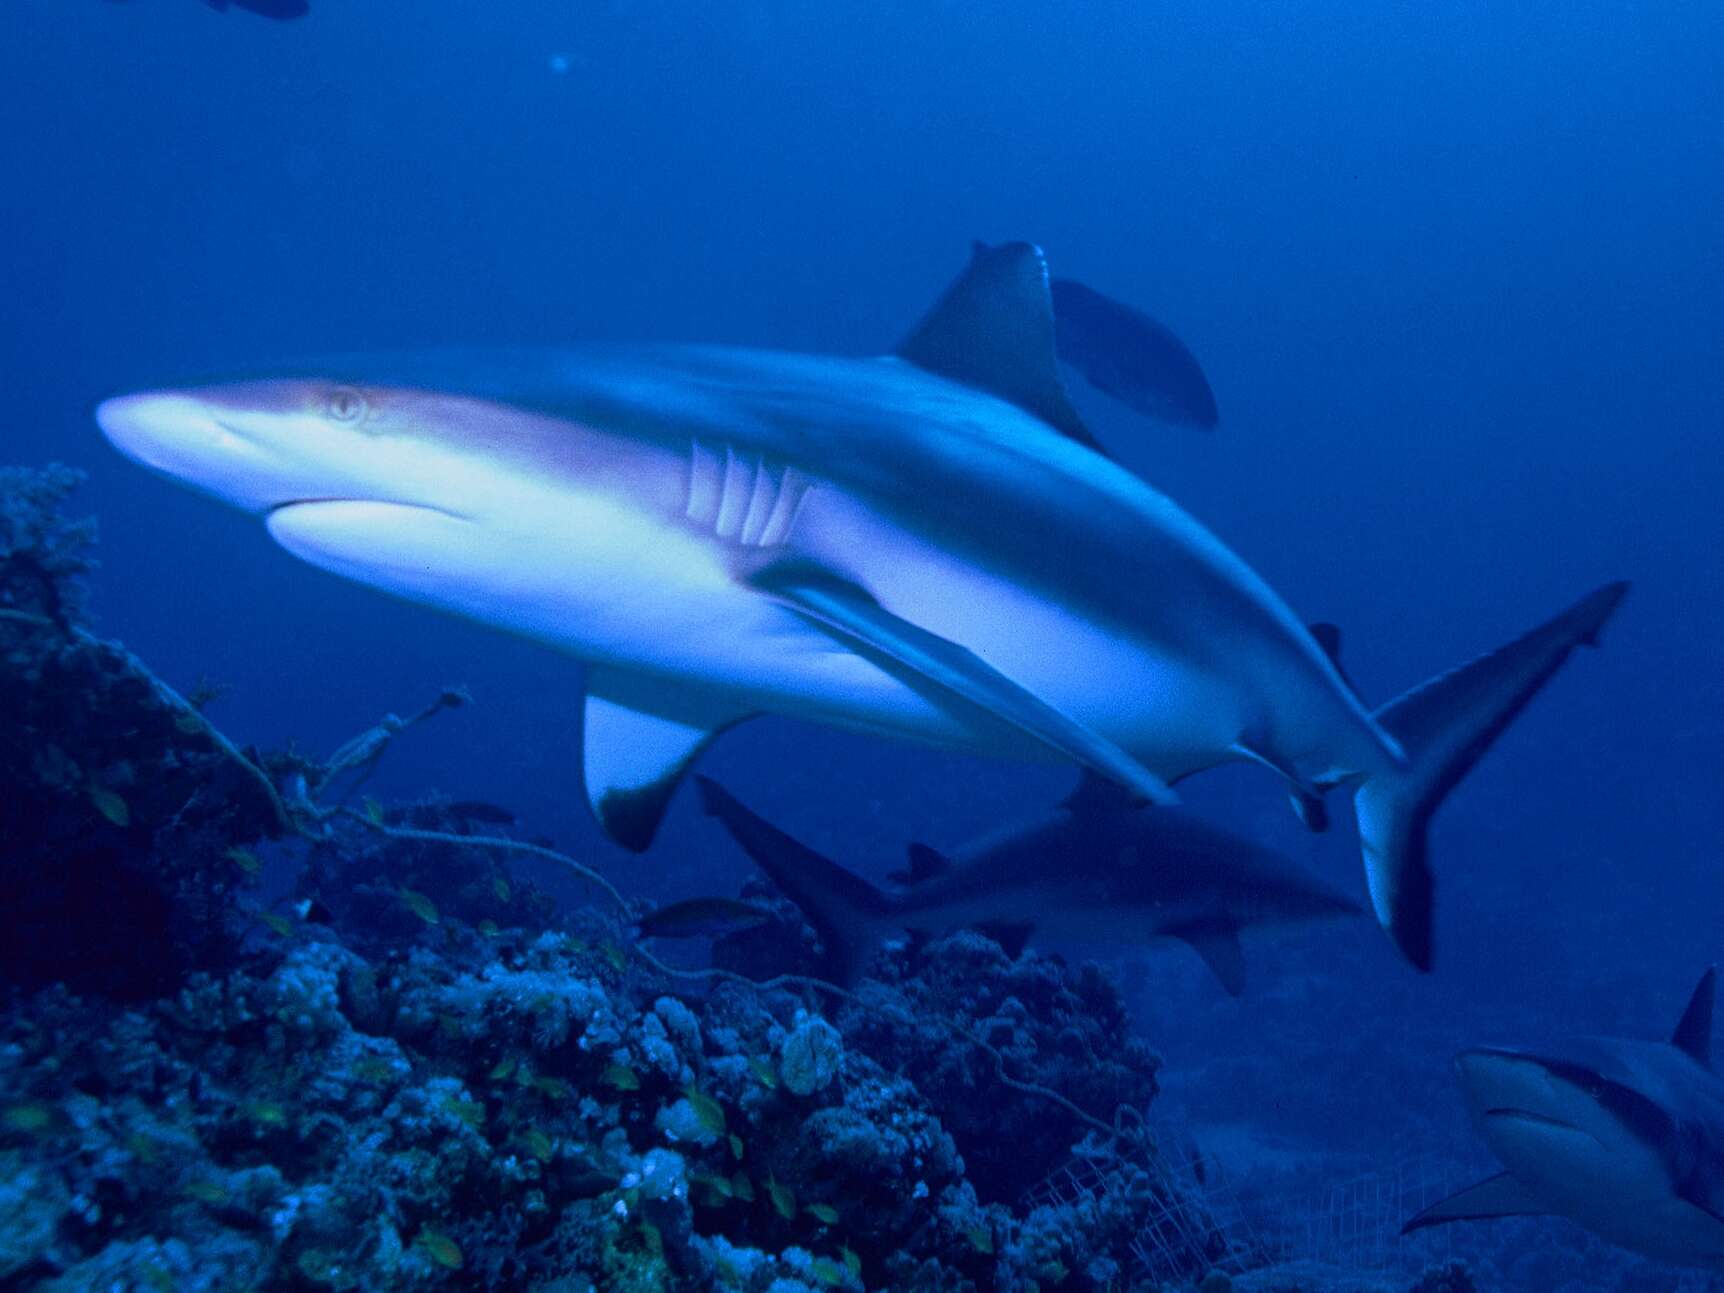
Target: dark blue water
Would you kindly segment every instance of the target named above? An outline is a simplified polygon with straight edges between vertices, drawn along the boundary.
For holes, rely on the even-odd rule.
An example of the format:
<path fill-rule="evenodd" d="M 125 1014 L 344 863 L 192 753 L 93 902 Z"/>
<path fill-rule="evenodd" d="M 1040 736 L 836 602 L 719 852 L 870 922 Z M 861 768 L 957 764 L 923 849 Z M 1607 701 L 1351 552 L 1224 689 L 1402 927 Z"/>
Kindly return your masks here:
<path fill-rule="evenodd" d="M 389 601 L 293 562 L 248 519 L 146 475 L 105 448 L 88 414 L 111 391 L 290 354 L 417 345 L 666 338 L 864 353 L 887 349 L 963 262 L 971 238 L 1037 240 L 1056 266 L 1167 319 L 1205 362 L 1223 413 L 1215 435 L 1147 426 L 1094 399 L 1083 410 L 1116 454 L 1208 523 L 1306 615 L 1345 625 L 1352 674 L 1371 701 L 1499 643 L 1607 578 L 1637 582 L 1602 651 L 1578 656 L 1449 805 L 1438 826 L 1440 969 L 1417 981 L 1365 925 L 1253 948 L 1254 996 L 1228 1002 L 1176 948 L 1130 964 L 1131 988 L 1191 1115 L 1351 1146 L 1404 1125 L 1397 1091 L 1416 1072 L 1442 1100 L 1453 1045 L 1532 1029 L 1663 1031 L 1700 966 L 1724 954 L 1724 667 L 1724 447 L 1724 13 L 1713 3 L 1426 4 L 996 3 L 349 5 L 323 0 L 302 23 L 276 24 L 183 0 L 12 0 L 0 22 L 1 460 L 79 465 L 104 530 L 97 624 L 184 686 L 206 676 L 232 687 L 213 715 L 240 741 L 327 749 L 386 710 L 414 709 L 447 682 L 467 683 L 481 703 L 415 733 L 383 771 L 386 789 L 496 799 L 642 893 L 731 892 L 745 865 L 684 797 L 651 855 L 630 859 L 598 837 L 577 791 L 578 666 L 547 652 Z M 833 856 L 879 872 L 911 837 L 951 845 L 1063 787 L 1065 774 L 968 761 L 765 719 L 722 740 L 704 766 Z M 1307 841 L 1264 774 L 1240 771 L 1194 781 L 1187 795 L 1356 886 L 1351 832 Z"/>

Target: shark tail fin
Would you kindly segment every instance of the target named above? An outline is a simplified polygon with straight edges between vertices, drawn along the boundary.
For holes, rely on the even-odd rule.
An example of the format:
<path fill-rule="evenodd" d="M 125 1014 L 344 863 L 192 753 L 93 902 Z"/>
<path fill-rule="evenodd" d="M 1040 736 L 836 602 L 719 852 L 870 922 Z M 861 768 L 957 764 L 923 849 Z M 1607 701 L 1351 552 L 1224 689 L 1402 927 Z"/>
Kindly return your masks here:
<path fill-rule="evenodd" d="M 1627 582 L 1602 586 L 1550 620 L 1491 653 L 1426 682 L 1380 708 L 1374 716 L 1407 752 L 1407 766 L 1376 771 L 1360 783 L 1355 805 L 1372 906 L 1380 922 L 1408 960 L 1423 971 L 1431 968 L 1433 879 L 1427 860 L 1427 829 L 1440 804 L 1579 645 L 1592 644 L 1628 590 Z"/>
<path fill-rule="evenodd" d="M 888 895 L 827 858 L 811 850 L 746 807 L 714 780 L 696 775 L 701 804 L 708 814 L 717 818 L 772 882 L 799 906 L 824 943 L 828 975 L 841 986 L 848 986 L 857 980 L 893 927 L 898 904 Z"/>

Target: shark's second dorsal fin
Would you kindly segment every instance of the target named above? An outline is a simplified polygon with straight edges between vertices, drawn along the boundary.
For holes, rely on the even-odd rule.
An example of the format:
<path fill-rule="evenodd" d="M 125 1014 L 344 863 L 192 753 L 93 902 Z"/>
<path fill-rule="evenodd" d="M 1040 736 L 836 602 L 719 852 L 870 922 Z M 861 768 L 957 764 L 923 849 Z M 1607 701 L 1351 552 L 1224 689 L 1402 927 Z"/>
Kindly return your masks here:
<path fill-rule="evenodd" d="M 1046 265 L 1040 249 L 1028 243 L 1016 242 L 992 246 L 976 243 L 971 263 L 897 349 L 898 356 L 927 371 L 1007 400 L 1095 451 L 1105 453 L 1072 407 L 1061 377 L 1057 358 L 1054 314 Z"/>
<path fill-rule="evenodd" d="M 917 884 L 937 876 L 949 868 L 950 862 L 945 856 L 930 846 L 919 843 L 912 843 L 907 848 L 908 883 Z"/>
<path fill-rule="evenodd" d="M 1712 1033 L 1717 970 L 1714 966 L 1708 968 L 1697 985 L 1671 1039 L 1671 1044 L 1710 1069 L 1712 1062 Z"/>

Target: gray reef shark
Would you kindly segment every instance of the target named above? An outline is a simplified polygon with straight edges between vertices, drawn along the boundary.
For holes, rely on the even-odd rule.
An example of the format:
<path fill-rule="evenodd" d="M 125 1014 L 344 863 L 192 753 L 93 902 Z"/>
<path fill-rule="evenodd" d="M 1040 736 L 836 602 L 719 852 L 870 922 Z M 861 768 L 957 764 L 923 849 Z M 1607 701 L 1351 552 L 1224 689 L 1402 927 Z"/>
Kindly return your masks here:
<path fill-rule="evenodd" d="M 1424 1210 L 1405 1225 L 1408 1231 L 1451 1221 L 1545 1214 L 1565 1216 L 1614 1244 L 1666 1261 L 1724 1270 L 1724 1083 L 1711 1064 L 1716 970 L 1705 973 L 1669 1043 L 1592 1037 L 1554 1048 L 1530 1051 L 1483 1048 L 1465 1051 L 1455 1061 L 1468 1107 L 1484 1138 L 1507 1170 Z"/>
<path fill-rule="evenodd" d="M 1239 933 L 1243 928 L 1357 915 L 1363 908 L 1281 855 L 1179 809 L 1149 805 L 1087 770 L 1074 793 L 1052 811 L 943 855 L 924 845 L 912 845 L 899 892 L 884 891 L 793 839 L 706 777 L 696 776 L 701 801 L 776 885 L 799 906 L 822 938 L 829 975 L 839 984 L 853 983 L 884 941 L 899 931 L 934 938 L 962 928 L 980 928 L 1014 956 L 1031 937 L 1100 942 L 1124 948 L 1163 937 L 1184 941 L 1198 953 L 1230 994 L 1238 995 L 1245 979 Z"/>
<path fill-rule="evenodd" d="M 844 358 L 701 346 L 333 358 L 250 380 L 116 396 L 96 412 L 107 438 L 131 458 L 261 516 L 275 541 L 310 563 L 368 585 L 561 648 L 587 662 L 584 781 L 598 820 L 619 843 L 645 849 L 685 769 L 718 732 L 754 714 L 773 712 L 995 757 L 1065 760 L 1093 769 L 1154 803 L 1171 800 L 1170 782 L 1221 763 L 1250 759 L 1276 770 L 1310 812 L 1325 790 L 1353 784 L 1376 915 L 1415 964 L 1428 965 L 1430 915 L 1423 826 L 1445 791 L 1578 641 L 1589 641 L 1622 592 L 1603 588 L 1536 636 L 1404 697 L 1392 717 L 1370 713 L 1316 638 L 1258 575 L 1196 521 L 1101 449 L 1074 411 L 1061 381 L 1050 281 L 1039 249 L 1018 243 L 978 248 L 968 268 L 890 356 Z M 1151 383 L 1162 364 L 1099 356 L 1108 346 L 1154 344 L 1154 333 L 1089 319 L 1077 355 L 1091 370 Z"/>

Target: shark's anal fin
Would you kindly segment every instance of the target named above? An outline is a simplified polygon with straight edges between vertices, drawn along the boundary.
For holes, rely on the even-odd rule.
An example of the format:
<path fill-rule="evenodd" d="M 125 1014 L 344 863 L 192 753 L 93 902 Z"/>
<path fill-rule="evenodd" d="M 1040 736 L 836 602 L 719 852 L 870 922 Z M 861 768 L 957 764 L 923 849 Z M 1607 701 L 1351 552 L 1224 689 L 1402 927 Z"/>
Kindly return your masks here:
<path fill-rule="evenodd" d="M 1520 1181 L 1506 1171 L 1475 1184 L 1421 1211 L 1403 1225 L 1402 1234 L 1428 1227 L 1455 1221 L 1488 1219 L 1502 1217 L 1544 1215 L 1550 1210 L 1530 1194 Z"/>
<path fill-rule="evenodd" d="M 588 799 L 597 820 L 609 836 L 624 847 L 639 852 L 648 848 L 682 777 L 699 753 L 722 731 L 748 715 L 690 698 L 679 704 L 671 693 L 629 675 L 596 667 L 589 669 L 583 733 L 583 776 Z"/>
<path fill-rule="evenodd" d="M 975 244 L 971 263 L 898 348 L 896 354 L 923 370 L 991 394 L 1022 408 L 1070 438 L 1104 453 L 1071 405 L 1060 375 L 1056 351 L 1055 317 L 1045 262 L 1040 250 L 1029 243 L 1015 242 L 992 246 Z"/>
<path fill-rule="evenodd" d="M 1203 960 L 1228 994 L 1237 997 L 1243 992 L 1245 977 L 1244 957 L 1237 930 L 1230 926 L 1207 924 L 1169 931 L 1172 935 L 1188 943 Z"/>
<path fill-rule="evenodd" d="M 1109 739 L 1058 711 L 966 649 L 892 614 L 861 587 L 825 570 L 802 563 L 784 563 L 757 572 L 749 582 L 758 591 L 777 600 L 849 644 L 886 659 L 923 681 L 1029 734 L 1066 757 L 1094 769 L 1153 802 L 1170 803 L 1177 800 L 1168 786 Z"/>
<path fill-rule="evenodd" d="M 1671 1039 L 1671 1044 L 1707 1068 L 1712 1067 L 1712 1035 L 1717 972 L 1715 966 L 1708 968 L 1697 985 Z"/>
<path fill-rule="evenodd" d="M 1016 960 L 1026 945 L 1033 931 L 1033 925 L 1026 922 L 995 921 L 979 924 L 976 928 L 999 945 L 1009 959 Z"/>

